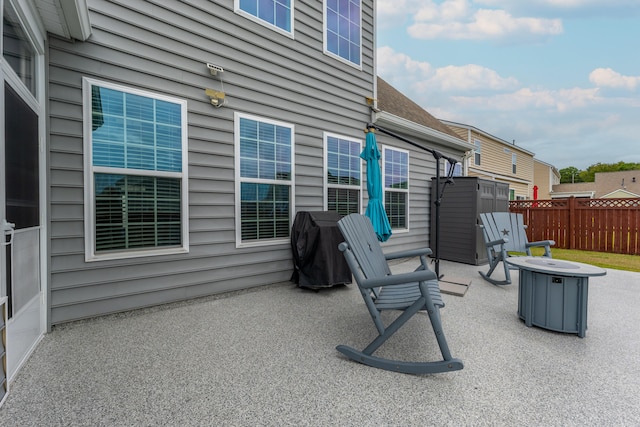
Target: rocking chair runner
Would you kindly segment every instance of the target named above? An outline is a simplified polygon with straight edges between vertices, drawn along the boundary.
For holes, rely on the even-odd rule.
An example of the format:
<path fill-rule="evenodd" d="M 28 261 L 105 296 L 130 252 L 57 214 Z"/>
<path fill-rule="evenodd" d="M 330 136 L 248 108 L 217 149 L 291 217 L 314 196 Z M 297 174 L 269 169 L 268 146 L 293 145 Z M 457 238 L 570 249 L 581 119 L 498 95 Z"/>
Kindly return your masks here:
<path fill-rule="evenodd" d="M 364 350 L 360 351 L 348 346 L 342 345 L 337 346 L 337 350 L 353 360 L 374 367 L 397 372 L 418 374 L 447 372 L 463 369 L 462 360 L 452 358 L 442 328 L 439 309 L 444 306 L 435 273 L 429 270 L 426 258 L 431 252 L 428 248 L 386 255 L 383 253 L 370 221 L 365 215 L 351 214 L 340 220 L 338 225 L 346 241 L 338 246 L 344 255 L 358 285 L 359 289 L 379 334 Z M 414 315 L 421 310 L 426 310 L 444 360 L 425 362 L 409 362 L 382 358 L 373 356 L 374 352 Z M 393 275 L 386 260 L 413 257 L 420 256 L 421 264 L 415 272 Z M 399 310 L 403 312 L 392 323 L 385 327 L 380 316 L 382 310 Z"/>
<path fill-rule="evenodd" d="M 531 247 L 544 247 L 545 252 L 543 256 L 551 258 L 550 246 L 555 245 L 555 241 L 549 240 L 534 242 L 529 242 L 526 233 L 526 226 L 523 222 L 523 215 L 509 212 L 495 212 L 491 213 L 481 213 L 480 218 L 482 222 L 481 226 L 488 257 L 490 269 L 487 273 L 481 272 L 480 273 L 484 279 L 495 285 L 507 285 L 511 283 L 510 271 L 511 267 L 504 261 L 512 253 L 525 253 L 531 257 Z M 505 274 L 505 280 L 497 280 L 490 277 L 500 262 L 503 262 Z"/>

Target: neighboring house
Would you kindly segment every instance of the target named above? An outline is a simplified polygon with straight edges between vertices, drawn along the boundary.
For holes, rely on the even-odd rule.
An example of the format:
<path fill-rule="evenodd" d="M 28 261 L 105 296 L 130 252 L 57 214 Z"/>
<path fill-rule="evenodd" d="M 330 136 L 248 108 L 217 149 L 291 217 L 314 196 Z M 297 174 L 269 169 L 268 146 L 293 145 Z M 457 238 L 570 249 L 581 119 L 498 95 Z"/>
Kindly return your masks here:
<path fill-rule="evenodd" d="M 475 147 L 468 160 L 468 176 L 476 176 L 508 183 L 510 192 L 510 200 L 533 199 L 534 171 L 534 153 L 492 135 L 473 126 L 449 121 L 441 120 L 444 124 L 448 126 L 459 136 Z"/>
<path fill-rule="evenodd" d="M 568 183 L 555 185 L 553 188 L 552 198 L 564 198 L 572 196 L 577 197 L 602 198 L 636 198 L 640 197 L 640 170 L 632 170 L 630 171 L 606 172 L 599 172 L 595 173 L 594 182 L 584 183 Z"/>
<path fill-rule="evenodd" d="M 636 198 L 640 197 L 640 170 L 632 170 L 630 171 L 606 172 L 599 172 L 595 174 L 595 198 Z"/>
<path fill-rule="evenodd" d="M 0 150 L 7 155 L 1 159 L 0 211 L 16 229 L 2 223 L 11 251 L 0 251 L 1 296 L 8 297 L 7 351 L 9 379 L 17 372 L 45 331 L 58 323 L 289 280 L 293 269 L 290 232 L 296 211 L 333 209 L 342 213 L 364 212 L 367 202 L 362 151 L 365 124 L 372 121 L 458 159 L 471 147 L 414 104 L 403 98 L 398 111 L 392 102 L 400 98 L 380 82 L 381 100 L 376 108 L 374 5 L 360 0 L 318 2 L 309 0 L 219 1 L 186 0 L 162 5 L 145 1 L 71 0 L 3 1 L 3 59 L 0 70 L 3 87 Z M 436 161 L 428 152 L 379 133 L 385 183 L 385 199 L 395 233 L 385 245 L 389 248 L 423 247 L 428 239 L 431 177 L 435 175 Z"/>
<path fill-rule="evenodd" d="M 553 191 L 553 186 L 559 184 L 561 176 L 557 168 L 550 164 L 534 158 L 534 195 L 536 190 L 535 187 L 537 187 L 537 199 L 544 200 L 551 199 L 551 195 Z"/>

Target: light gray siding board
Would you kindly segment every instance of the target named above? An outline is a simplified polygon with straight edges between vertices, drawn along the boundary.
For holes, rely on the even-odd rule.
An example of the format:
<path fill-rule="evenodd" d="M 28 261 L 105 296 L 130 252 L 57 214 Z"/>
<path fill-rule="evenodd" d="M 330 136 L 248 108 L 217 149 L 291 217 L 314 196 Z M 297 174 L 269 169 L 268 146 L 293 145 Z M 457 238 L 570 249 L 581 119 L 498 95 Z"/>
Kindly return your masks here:
<path fill-rule="evenodd" d="M 51 197 L 56 200 L 60 202 L 75 203 L 79 200 L 83 200 L 84 196 L 82 188 L 62 187 L 53 187 L 51 193 Z"/>
<path fill-rule="evenodd" d="M 186 300 L 239 289 L 259 286 L 265 283 L 280 283 L 289 279 L 279 272 L 258 277 L 235 279 L 218 283 L 207 282 L 185 287 L 164 289 L 136 294 L 130 294 L 119 297 L 113 297 L 107 300 L 109 304 L 105 304 L 105 300 L 90 301 L 81 303 L 75 303 L 52 310 L 52 323 L 55 324 L 69 321 L 69 318 L 76 319 L 81 319 L 136 309 L 160 305 L 172 301 Z"/>
<path fill-rule="evenodd" d="M 61 238 L 51 238 L 51 251 L 57 253 L 83 253 L 84 249 L 84 238 L 66 237 Z"/>
<path fill-rule="evenodd" d="M 79 156 L 78 153 L 74 153 L 57 151 L 50 151 L 49 162 L 52 168 L 57 168 L 75 170 L 83 170 L 82 156 Z"/>
<path fill-rule="evenodd" d="M 50 177 L 52 185 L 57 186 L 72 186 L 83 185 L 83 172 L 76 170 L 54 169 L 51 173 Z M 82 202 L 81 200 L 78 202 Z"/>
<path fill-rule="evenodd" d="M 83 237 L 84 233 L 83 224 L 79 222 L 75 221 L 71 221 L 57 220 L 52 226 L 50 230 L 51 238 L 62 237 Z"/>
<path fill-rule="evenodd" d="M 55 204 L 51 204 L 51 214 L 52 218 L 68 220 L 73 219 L 80 221 L 84 220 L 83 219 L 83 205 L 74 203 L 75 204 L 68 204 L 57 202 Z"/>
<path fill-rule="evenodd" d="M 203 245 L 188 258 L 177 255 L 167 255 L 152 257 L 133 258 L 125 260 L 114 260 L 94 263 L 91 282 L 86 281 L 86 269 L 78 266 L 67 266 L 59 270 L 59 275 L 55 276 L 53 289 L 59 289 L 77 286 L 94 286 L 130 280 L 136 280 L 146 277 L 162 276 L 171 274 L 178 278 L 180 274 L 196 271 L 204 272 L 222 269 L 228 272 L 235 267 L 242 269 L 244 275 L 252 275 L 256 272 L 246 267 L 247 261 L 239 256 L 232 241 L 207 247 Z M 257 268 L 262 263 L 267 264 L 283 261 L 274 259 L 273 255 L 267 251 L 251 250 L 243 251 L 243 254 L 251 257 L 253 266 Z M 211 254 L 216 254 L 216 264 L 212 264 Z M 148 268 L 139 268 L 144 265 Z M 289 257 L 284 261 L 289 262 Z"/>

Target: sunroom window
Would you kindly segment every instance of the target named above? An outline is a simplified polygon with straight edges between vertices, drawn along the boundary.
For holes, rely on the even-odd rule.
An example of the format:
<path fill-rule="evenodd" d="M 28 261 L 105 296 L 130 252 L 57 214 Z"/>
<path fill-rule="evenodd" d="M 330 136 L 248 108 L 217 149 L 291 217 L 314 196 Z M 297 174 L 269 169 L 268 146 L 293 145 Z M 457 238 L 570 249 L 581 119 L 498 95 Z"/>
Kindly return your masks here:
<path fill-rule="evenodd" d="M 361 144 L 360 140 L 324 133 L 326 170 L 325 171 L 326 205 L 328 211 L 335 211 L 343 215 L 361 212 L 361 198 L 362 192 L 361 165 L 362 161 L 359 156 L 361 151 Z"/>
<path fill-rule="evenodd" d="M 235 117 L 236 199 L 236 241 L 238 246 L 256 244 L 280 243 L 289 238 L 292 213 L 294 209 L 293 181 L 294 171 L 294 129 L 293 125 L 267 119 L 236 113 Z"/>
<path fill-rule="evenodd" d="M 87 260 L 184 252 L 188 250 L 186 101 L 84 78 L 85 115 L 86 197 Z"/>
<path fill-rule="evenodd" d="M 353 65 L 361 66 L 361 0 L 324 0 L 324 17 L 325 23 L 324 46 L 325 51 Z"/>

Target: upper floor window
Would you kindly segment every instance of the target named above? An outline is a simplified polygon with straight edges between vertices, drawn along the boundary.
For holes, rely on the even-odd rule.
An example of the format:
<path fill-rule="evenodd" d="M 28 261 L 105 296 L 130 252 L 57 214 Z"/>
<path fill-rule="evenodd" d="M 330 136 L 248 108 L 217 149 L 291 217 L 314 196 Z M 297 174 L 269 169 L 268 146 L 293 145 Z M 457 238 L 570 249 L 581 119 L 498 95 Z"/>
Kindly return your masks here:
<path fill-rule="evenodd" d="M 385 209 L 392 229 L 408 229 L 408 213 L 409 177 L 409 151 L 383 146 L 383 170 L 385 205 Z"/>
<path fill-rule="evenodd" d="M 3 58 L 5 59 L 22 82 L 33 95 L 36 95 L 36 80 L 35 76 L 36 64 L 36 52 L 21 25 L 17 14 L 9 4 L 5 2 L 3 18 L 3 30 L 2 49 Z"/>
<path fill-rule="evenodd" d="M 242 114 L 235 113 L 236 201 L 236 241 L 238 246 L 249 244 L 281 243 L 288 241 L 291 225 L 291 218 L 294 211 L 294 125 Z"/>
<path fill-rule="evenodd" d="M 362 161 L 359 156 L 361 151 L 361 141 L 354 139 L 326 133 L 324 135 L 325 157 L 326 164 L 325 171 L 326 205 L 327 210 L 336 211 L 343 215 L 361 212 L 362 189 L 361 168 Z"/>
<path fill-rule="evenodd" d="M 186 101 L 86 78 L 83 82 L 86 172 L 85 179 L 85 218 L 86 260 L 107 259 L 188 251 L 187 160 Z"/>
<path fill-rule="evenodd" d="M 481 164 L 481 141 L 477 139 L 474 139 L 475 150 L 474 157 L 474 161 L 475 165 L 480 166 Z"/>
<path fill-rule="evenodd" d="M 515 174 L 517 173 L 516 165 L 517 163 L 517 157 L 515 153 L 513 153 L 512 156 L 512 173 Z"/>
<path fill-rule="evenodd" d="M 292 35 L 293 21 L 293 0 L 235 0 L 235 9 L 236 11 L 259 23 L 270 27 L 288 35 Z"/>
<path fill-rule="evenodd" d="M 360 66 L 361 62 L 361 0 L 324 0 L 324 46 L 325 52 L 335 55 L 339 58 L 353 65 Z"/>

